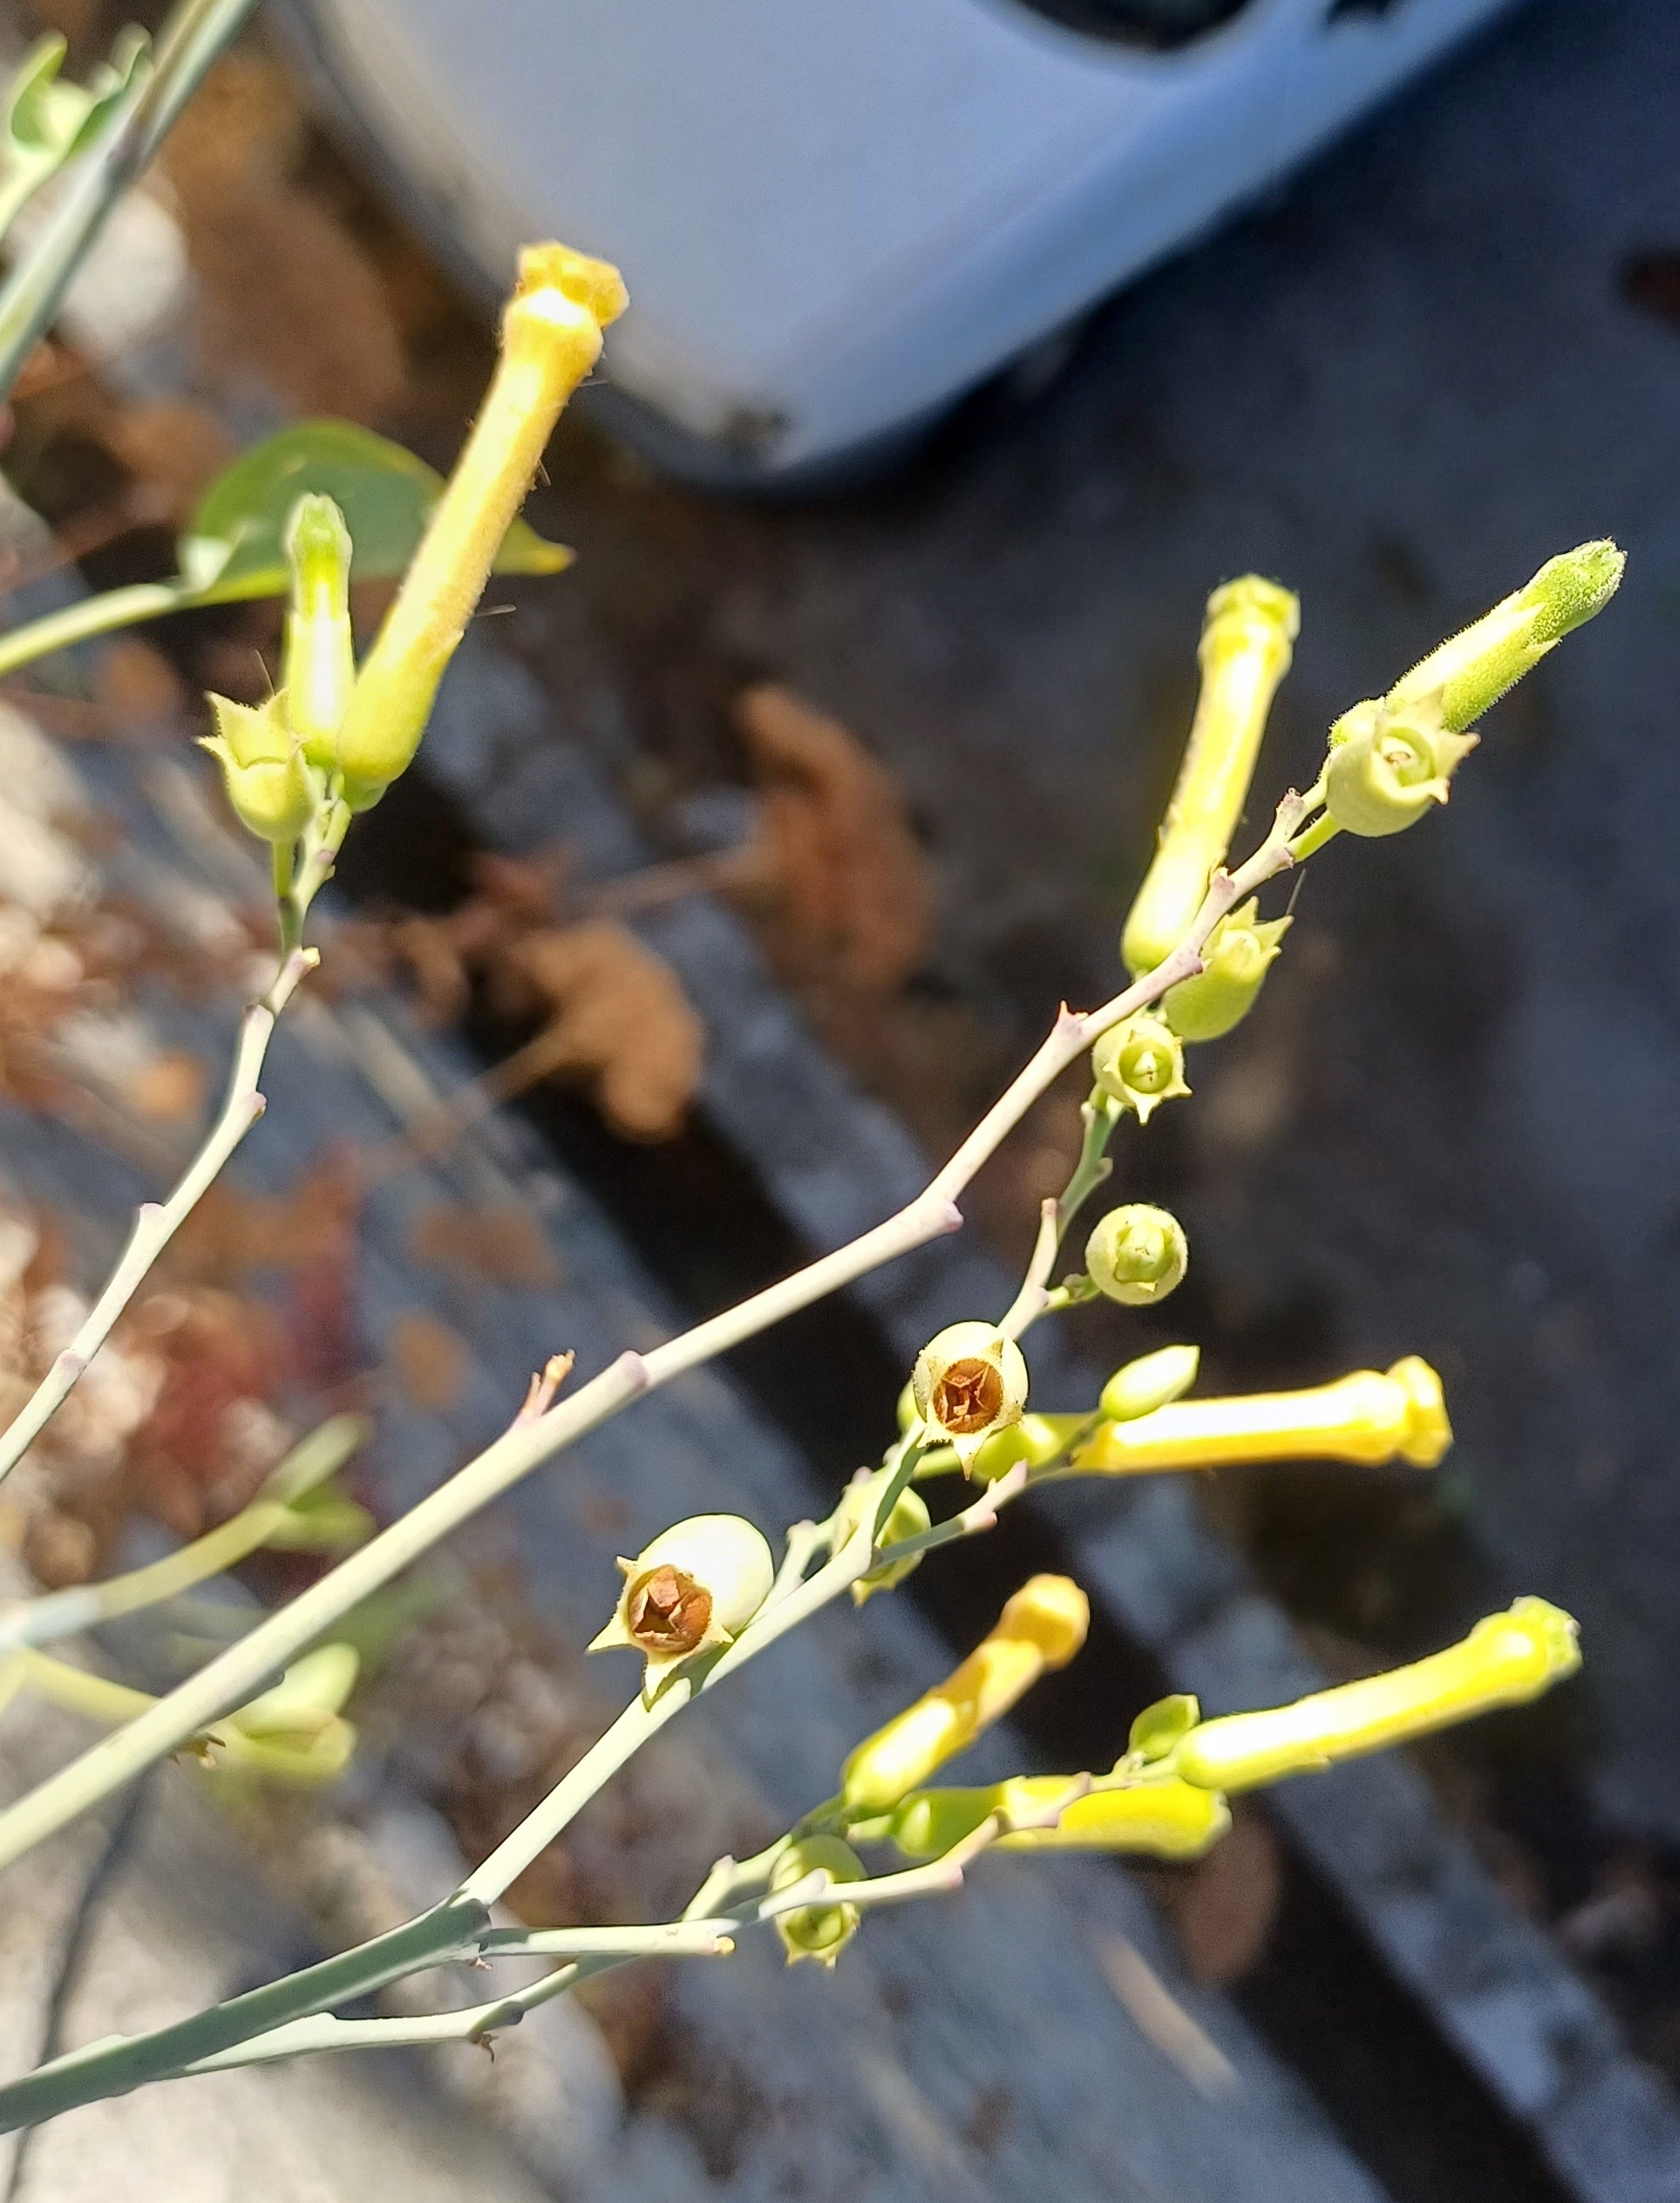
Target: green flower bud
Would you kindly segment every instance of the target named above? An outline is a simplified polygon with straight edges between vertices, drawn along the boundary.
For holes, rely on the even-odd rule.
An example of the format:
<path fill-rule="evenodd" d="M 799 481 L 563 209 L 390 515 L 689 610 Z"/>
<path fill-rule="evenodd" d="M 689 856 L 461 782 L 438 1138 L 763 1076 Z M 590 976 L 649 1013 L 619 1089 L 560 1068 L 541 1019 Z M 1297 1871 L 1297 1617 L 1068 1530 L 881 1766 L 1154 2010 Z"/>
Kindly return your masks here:
<path fill-rule="evenodd" d="M 1151 1204 L 1135 1203 L 1117 1208 L 1101 1219 L 1091 1234 L 1086 1247 L 1087 1270 L 1103 1294 L 1129 1306 L 1150 1305 L 1165 1297 L 1182 1282 L 1188 1266 L 1188 1243 L 1182 1226 L 1170 1213 Z"/>
<path fill-rule="evenodd" d="M 1164 1347 L 1128 1363 L 1111 1375 L 1099 1397 L 1099 1409 L 1105 1421 L 1128 1422 L 1178 1399 L 1194 1382 L 1199 1370 L 1200 1349 L 1193 1344 Z"/>
<path fill-rule="evenodd" d="M 846 1542 L 876 1505 L 890 1471 L 860 1472 L 844 1492 L 836 1515 L 835 1550 Z M 876 1528 L 876 1548 L 885 1555 L 891 1547 L 928 1531 L 931 1519 L 925 1502 L 913 1488 L 906 1488 L 899 1497 L 885 1523 Z M 851 1586 L 854 1603 L 861 1607 L 876 1592 L 896 1587 L 920 1564 L 921 1554 L 895 1562 L 889 1557 Z"/>
<path fill-rule="evenodd" d="M 1367 703 L 1356 706 L 1333 727 L 1325 777 L 1327 812 L 1335 825 L 1364 837 L 1380 837 L 1404 830 L 1448 798 L 1450 777 L 1478 737 L 1445 729 L 1439 695 L 1397 705 Z"/>
<path fill-rule="evenodd" d="M 1183 1042 L 1168 1025 L 1150 1013 L 1140 1013 L 1110 1027 L 1095 1042 L 1091 1060 L 1095 1083 L 1109 1096 L 1135 1113 L 1142 1124 L 1162 1102 L 1190 1092 L 1183 1076 Z"/>
<path fill-rule="evenodd" d="M 1076 1851 L 1192 1858 L 1203 1855 L 1229 1828 L 1229 1813 L 1222 1796 L 1172 1778 L 1143 1782 L 1100 1783 L 1068 1804 L 1052 1827 L 1017 1829 L 999 1838 L 995 1848 L 1010 1851 Z M 1021 1819 L 1046 1810 L 1070 1787 L 1069 1777 L 1054 1775 L 1012 1778 L 983 1788 L 923 1789 L 905 1798 L 893 1814 L 886 1835 L 906 1857 L 917 1862 L 940 1857 L 970 1834 L 994 1811 Z"/>
<path fill-rule="evenodd" d="M 913 1397 L 923 1423 L 952 1443 L 966 1473 L 986 1438 L 1019 1421 L 1025 1407 L 1029 1383 L 1026 1362 L 1018 1345 L 988 1322 L 970 1321 L 947 1326 L 924 1347 L 912 1371 Z"/>
<path fill-rule="evenodd" d="M 1213 1040 L 1233 1030 L 1251 1010 L 1292 920 L 1287 916 L 1270 922 L 1258 919 L 1258 899 L 1253 898 L 1218 922 L 1202 952 L 1203 972 L 1170 989 L 1162 999 L 1162 1016 L 1181 1038 L 1193 1042 Z"/>
<path fill-rule="evenodd" d="M 858 1905 L 843 1902 L 821 1902 L 777 1916 L 775 1923 L 790 1964 L 807 1959 L 830 1969 L 858 1928 L 861 1915 Z M 790 1887 L 816 1870 L 826 1871 L 834 1883 L 864 1880 L 867 1869 L 858 1857 L 840 1838 L 816 1834 L 793 1844 L 775 1863 L 769 1884 L 773 1895 Z"/>
<path fill-rule="evenodd" d="M 341 511 L 329 496 L 306 493 L 294 508 L 286 533 L 286 548 L 291 571 L 291 600 L 286 624 L 284 668 L 287 718 L 309 763 L 323 774 L 337 770 L 338 737 L 356 678 L 349 597 L 352 544 Z"/>
<path fill-rule="evenodd" d="M 1442 724 L 1450 732 L 1464 732 L 1566 635 L 1601 611 L 1618 587 L 1626 559 L 1613 541 L 1599 539 L 1550 559 L 1524 588 L 1508 597 L 1467 629 L 1442 644 L 1396 682 L 1388 700 L 1392 706 L 1435 695 L 1441 699 Z"/>
<path fill-rule="evenodd" d="M 283 846 L 297 840 L 314 817 L 321 794 L 286 722 L 283 694 L 270 698 L 263 706 L 254 710 L 215 694 L 209 697 L 218 731 L 197 744 L 218 759 L 230 804 L 242 824 L 256 836 Z"/>
<path fill-rule="evenodd" d="M 644 1691 L 648 1697 L 672 1668 L 695 1654 L 722 1645 L 735 1637 L 762 1606 L 774 1583 L 775 1566 L 769 1544 L 755 1527 L 737 1515 L 706 1515 L 685 1519 L 653 1539 L 634 1560 L 620 1557 L 616 1564 L 627 1580 L 612 1619 L 590 1644 L 590 1651 L 630 1645 L 645 1657 Z"/>
<path fill-rule="evenodd" d="M 1518 1599 L 1508 1611 L 1479 1621 L 1461 1643 L 1408 1666 L 1311 1695 L 1287 1707 L 1217 1718 L 1190 1728 L 1162 1763 L 1194 1786 L 1225 1792 L 1245 1790 L 1412 1739 L 1492 1709 L 1531 1701 L 1580 1665 L 1577 1625 L 1570 1615 L 1532 1596 Z"/>

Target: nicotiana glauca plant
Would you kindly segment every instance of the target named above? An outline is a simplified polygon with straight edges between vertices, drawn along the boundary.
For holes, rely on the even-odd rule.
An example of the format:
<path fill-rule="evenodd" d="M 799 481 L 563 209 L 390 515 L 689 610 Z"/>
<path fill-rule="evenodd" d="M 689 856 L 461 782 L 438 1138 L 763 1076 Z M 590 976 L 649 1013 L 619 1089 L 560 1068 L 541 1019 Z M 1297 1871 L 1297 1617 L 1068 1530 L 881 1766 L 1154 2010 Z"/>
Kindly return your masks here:
<path fill-rule="evenodd" d="M 0 2127 L 16 2128 L 151 2081 L 358 2046 L 485 2038 L 596 1972 L 650 1955 L 722 1956 L 746 1929 L 774 1924 L 790 1960 L 834 1966 L 875 1907 L 954 1887 L 981 1852 L 1093 1852 L 1195 1857 L 1229 1826 L 1228 1798 L 1536 1696 L 1579 1664 L 1574 1622 L 1540 1598 L 1522 1598 L 1434 1657 L 1281 1707 L 1208 1718 L 1182 1694 L 1135 1713 L 1109 1767 L 952 1788 L 934 1779 L 1048 1673 L 1079 1656 L 1089 1615 L 1080 1587 L 1060 1575 L 1031 1577 L 964 1662 L 847 1756 L 830 1795 L 755 1857 L 716 1863 L 680 1918 L 626 1927 L 532 1931 L 492 1926 L 491 1906 L 652 1735 L 829 1602 L 887 1592 L 945 1544 L 992 1530 L 1022 1493 L 1049 1482 L 1302 1457 L 1433 1468 L 1452 1440 L 1440 1379 L 1416 1355 L 1294 1393 L 1196 1397 L 1197 1350 L 1173 1345 L 1127 1362 L 1085 1408 L 1033 1399 L 1029 1337 L 1037 1323 L 1102 1296 L 1128 1307 L 1163 1302 L 1184 1276 L 1190 1248 L 1175 1217 L 1138 1202 L 1086 1220 L 1122 1126 L 1190 1094 L 1193 1050 L 1249 1015 L 1286 942 L 1284 918 L 1260 916 L 1261 891 L 1342 834 L 1367 839 L 1407 829 L 1446 800 L 1483 711 L 1616 590 L 1621 554 L 1600 542 L 1566 553 L 1394 684 L 1338 719 L 1313 786 L 1285 794 L 1258 847 L 1232 869 L 1226 860 L 1300 615 L 1288 590 L 1250 576 L 1214 593 L 1202 641 L 1202 699 L 1157 852 L 1123 936 L 1130 983 L 1089 1013 L 1062 1009 L 1044 1042 L 915 1200 L 854 1241 L 646 1353 L 628 1353 L 569 1391 L 557 1360 L 504 1433 L 409 1513 L 370 1539 L 326 1482 L 355 1432 L 327 1426 L 234 1521 L 156 1569 L 9 1616 L 13 1687 L 44 1687 L 114 1723 L 111 1733 L 0 1815 L 2 1867 L 173 1752 L 320 1780 L 354 1743 L 341 1711 L 355 1669 L 343 1628 L 352 1609 L 519 1479 L 656 1387 L 962 1221 L 958 1200 L 1004 1138 L 1067 1067 L 1090 1060 L 1081 1152 L 1062 1196 L 1046 1201 L 1026 1276 L 1006 1310 L 978 1311 L 928 1341 L 907 1376 L 893 1444 L 852 1480 L 822 1521 L 795 1522 L 775 1541 L 738 1517 L 701 1515 L 671 1525 L 604 1584 L 598 1650 L 633 1651 L 640 1672 L 618 1718 L 485 1860 L 422 1917 L 335 1957 L 149 2033 L 88 2043 L 0 2090 Z M 551 244 L 523 254 L 489 394 L 373 644 L 357 665 L 347 614 L 357 519 L 321 485 L 293 474 L 278 535 L 289 598 L 281 691 L 258 712 L 217 701 L 209 738 L 234 812 L 272 851 L 279 952 L 274 979 L 245 1017 L 226 1103 L 199 1155 L 167 1201 L 143 1210 L 104 1293 L 0 1445 L 0 1474 L 17 1462 L 85 1371 L 164 1244 L 262 1113 L 260 1078 L 270 1035 L 316 960 L 307 920 L 347 831 L 412 761 L 449 659 L 499 556 L 555 422 L 626 299 L 616 269 Z M 86 1621 L 172 1593 L 265 1541 L 355 1544 L 327 1574 L 155 1702 L 52 1660 L 38 1648 Z M 427 2018 L 344 2017 L 345 2008 L 394 1980 L 439 1965 L 516 1956 L 553 1961 L 535 1984 Z M 1077 1220 L 1084 1261 L 1057 1277 Z"/>

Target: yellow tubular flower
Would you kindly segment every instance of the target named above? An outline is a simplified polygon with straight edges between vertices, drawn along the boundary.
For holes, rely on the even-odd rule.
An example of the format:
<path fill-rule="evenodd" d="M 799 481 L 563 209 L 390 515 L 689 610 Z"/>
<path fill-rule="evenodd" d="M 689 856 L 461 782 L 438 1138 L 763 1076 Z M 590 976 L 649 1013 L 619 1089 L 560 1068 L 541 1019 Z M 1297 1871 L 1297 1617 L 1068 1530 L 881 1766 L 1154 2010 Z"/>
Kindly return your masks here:
<path fill-rule="evenodd" d="M 1581 1664 L 1575 1621 L 1565 1612 L 1536 1598 L 1523 1598 L 1506 1612 L 1483 1620 L 1460 1644 L 1406 1667 L 1309 1696 L 1285 1708 L 1215 1718 L 1189 1729 L 1163 1764 L 1187 1783 L 1223 1793 L 1245 1790 L 1408 1740 L 1495 1708 L 1530 1701 Z"/>
<path fill-rule="evenodd" d="M 599 357 L 603 328 L 622 313 L 628 299 L 616 269 L 557 244 L 528 247 L 521 257 L 518 286 L 503 318 L 501 358 L 477 420 L 355 686 L 338 741 L 346 800 L 355 810 L 370 806 L 412 759 L 439 682 L 482 593 L 503 539 L 522 503 L 561 410 Z"/>
<path fill-rule="evenodd" d="M 1176 1858 L 1199 1857 L 1229 1829 L 1230 1814 L 1218 1793 L 1170 1778 L 1095 1788 L 1069 1804 L 1053 1827 L 1022 1829 L 999 1839 L 998 1849 L 1131 1852 Z M 905 1798 L 893 1815 L 887 1837 L 905 1857 L 918 1861 L 941 1856 L 999 1810 L 1018 1818 L 1050 1808 L 1069 1786 L 1070 1777 L 1056 1776 L 1016 1777 L 987 1787 L 921 1790 Z"/>
<path fill-rule="evenodd" d="M 1157 852 L 1125 924 L 1122 956 L 1135 977 L 1154 969 L 1178 943 L 1202 902 L 1212 870 L 1223 860 L 1244 806 L 1273 695 L 1289 666 L 1299 623 L 1299 600 L 1288 591 L 1252 574 L 1225 585 L 1210 597 L 1199 653 L 1203 685 L 1187 749 L 1158 837 Z"/>
<path fill-rule="evenodd" d="M 1327 1458 L 1375 1466 L 1397 1458 L 1418 1468 L 1434 1467 L 1453 1442 L 1440 1380 L 1429 1364 L 1413 1355 L 1397 1361 L 1387 1373 L 1364 1370 L 1316 1388 L 1299 1391 L 1174 1402 L 1131 1420 L 1102 1424 L 1070 1458 L 1077 1473 L 1118 1475 L 1302 1458 Z"/>
<path fill-rule="evenodd" d="M 995 1627 L 949 1677 L 856 1748 L 842 1770 L 842 1798 L 846 1811 L 854 1816 L 885 1812 L 1007 1712 L 1043 1674 L 1066 1665 L 1084 1642 L 1089 1615 L 1088 1602 L 1077 1586 L 1066 1577 L 1043 1574 L 1034 1577 L 1007 1602 Z"/>

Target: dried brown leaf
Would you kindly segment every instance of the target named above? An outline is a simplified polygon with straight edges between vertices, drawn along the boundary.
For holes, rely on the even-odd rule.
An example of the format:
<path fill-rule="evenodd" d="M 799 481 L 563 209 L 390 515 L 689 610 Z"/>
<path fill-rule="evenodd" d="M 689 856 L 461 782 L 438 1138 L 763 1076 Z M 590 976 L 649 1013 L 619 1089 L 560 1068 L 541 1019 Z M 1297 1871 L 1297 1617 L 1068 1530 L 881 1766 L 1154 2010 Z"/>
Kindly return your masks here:
<path fill-rule="evenodd" d="M 495 1282 L 533 1287 L 552 1285 L 558 1274 L 552 1250 L 539 1220 L 527 1210 L 507 1203 L 483 1210 L 463 1203 L 439 1202 L 427 1204 L 416 1214 L 409 1230 L 409 1250 L 416 1261 L 451 1271 L 463 1270 Z"/>
<path fill-rule="evenodd" d="M 763 835 L 782 915 L 795 930 L 807 952 L 831 963 L 845 983 L 863 991 L 889 994 L 902 985 L 925 956 L 936 915 L 934 883 L 928 862 L 912 831 L 903 794 L 893 776 L 846 728 L 781 686 L 765 684 L 749 688 L 736 701 L 736 718 L 763 794 Z"/>
<path fill-rule="evenodd" d="M 387 1364 L 411 1405 L 426 1414 L 447 1411 L 459 1396 L 469 1369 L 469 1350 L 460 1336 L 443 1322 L 423 1310 L 410 1310 L 398 1317 L 392 1327 Z"/>

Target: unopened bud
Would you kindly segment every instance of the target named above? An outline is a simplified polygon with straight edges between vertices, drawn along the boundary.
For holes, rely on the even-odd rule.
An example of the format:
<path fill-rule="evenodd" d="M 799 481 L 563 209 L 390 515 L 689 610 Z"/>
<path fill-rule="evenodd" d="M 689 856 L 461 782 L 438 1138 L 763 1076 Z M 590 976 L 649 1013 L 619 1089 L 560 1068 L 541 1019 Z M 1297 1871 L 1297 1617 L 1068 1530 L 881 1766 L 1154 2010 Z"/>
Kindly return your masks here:
<path fill-rule="evenodd" d="M 755 1527 L 737 1515 L 708 1515 L 685 1519 L 653 1539 L 634 1560 L 620 1557 L 616 1564 L 627 1580 L 612 1619 L 588 1645 L 591 1651 L 631 1645 L 645 1657 L 644 1692 L 650 1696 L 660 1680 L 682 1660 L 732 1640 L 759 1609 L 771 1590 L 775 1569 L 769 1544 Z"/>
<path fill-rule="evenodd" d="M 1179 1398 L 1194 1383 L 1200 1366 L 1200 1348 L 1192 1344 L 1164 1347 L 1125 1364 L 1111 1377 L 1099 1396 L 1099 1410 L 1105 1420 L 1122 1423 L 1145 1415 Z"/>
<path fill-rule="evenodd" d="M 1182 1280 L 1188 1268 L 1188 1242 L 1181 1225 L 1169 1212 L 1151 1204 L 1135 1203 L 1118 1207 L 1102 1218 L 1090 1234 L 1085 1251 L 1088 1273 L 1104 1295 L 1129 1306 L 1151 1305 L 1168 1296 Z"/>
<path fill-rule="evenodd" d="M 1429 696 L 1440 697 L 1443 726 L 1449 731 L 1464 732 L 1566 635 L 1601 611 L 1620 584 L 1625 556 L 1609 539 L 1588 542 L 1546 563 L 1529 583 L 1415 665 L 1390 691 L 1388 701 L 1396 705 Z"/>
<path fill-rule="evenodd" d="M 286 626 L 284 664 L 287 720 L 309 764 L 323 774 L 338 768 L 338 737 L 356 677 L 349 598 L 352 546 L 341 511 L 330 497 L 310 493 L 300 498 L 287 524 L 286 546 L 291 576 L 291 596 Z"/>
<path fill-rule="evenodd" d="M 790 1964 L 808 1959 L 831 1969 L 859 1927 L 860 1908 L 846 1902 L 821 1901 L 775 1917 L 775 1926 Z M 793 1887 L 815 1871 L 825 1870 L 835 1885 L 865 1879 L 864 1863 L 844 1841 L 834 1836 L 814 1835 L 797 1841 L 781 1855 L 770 1874 L 769 1888 L 773 1895 Z"/>
<path fill-rule="evenodd" d="M 986 1438 L 1019 1421 L 1026 1404 L 1029 1381 L 1026 1362 L 1018 1345 L 989 1323 L 970 1321 L 949 1326 L 934 1338 L 917 1357 L 911 1379 L 916 1405 L 924 1424 L 952 1443 L 966 1472 Z"/>
<path fill-rule="evenodd" d="M 1483 1620 L 1458 1645 L 1406 1667 L 1313 1694 L 1284 1708 L 1220 1717 L 1191 1728 L 1164 1762 L 1182 1781 L 1225 1793 L 1245 1790 L 1414 1739 L 1488 1710 L 1531 1700 L 1580 1666 L 1577 1627 L 1570 1615 L 1531 1596 L 1517 1600 L 1508 1611 Z"/>
<path fill-rule="evenodd" d="M 1203 972 L 1170 988 L 1160 1001 L 1163 1018 L 1182 1040 L 1194 1042 L 1214 1040 L 1231 1031 L 1252 1009 L 1292 919 L 1287 916 L 1270 922 L 1258 919 L 1258 899 L 1251 898 L 1217 923 L 1202 951 Z"/>
<path fill-rule="evenodd" d="M 1093 1078 L 1105 1094 L 1134 1111 L 1143 1124 L 1160 1102 L 1190 1092 L 1183 1075 L 1183 1044 L 1178 1035 L 1158 1017 L 1145 1011 L 1120 1020 L 1100 1035 L 1092 1049 Z"/>
<path fill-rule="evenodd" d="M 230 806 L 248 831 L 274 844 L 286 845 L 297 841 L 315 813 L 320 793 L 286 721 L 284 695 L 272 696 L 262 707 L 250 708 L 218 695 L 209 696 L 217 732 L 197 744 L 218 759 Z"/>
<path fill-rule="evenodd" d="M 1078 1586 L 1064 1576 L 1035 1575 L 1006 1603 L 997 1625 L 952 1674 L 859 1745 L 849 1757 L 841 1774 L 844 1805 L 854 1816 L 884 1812 L 1003 1716 L 1044 1673 L 1066 1665 L 1084 1642 L 1089 1619 L 1088 1601 Z"/>

